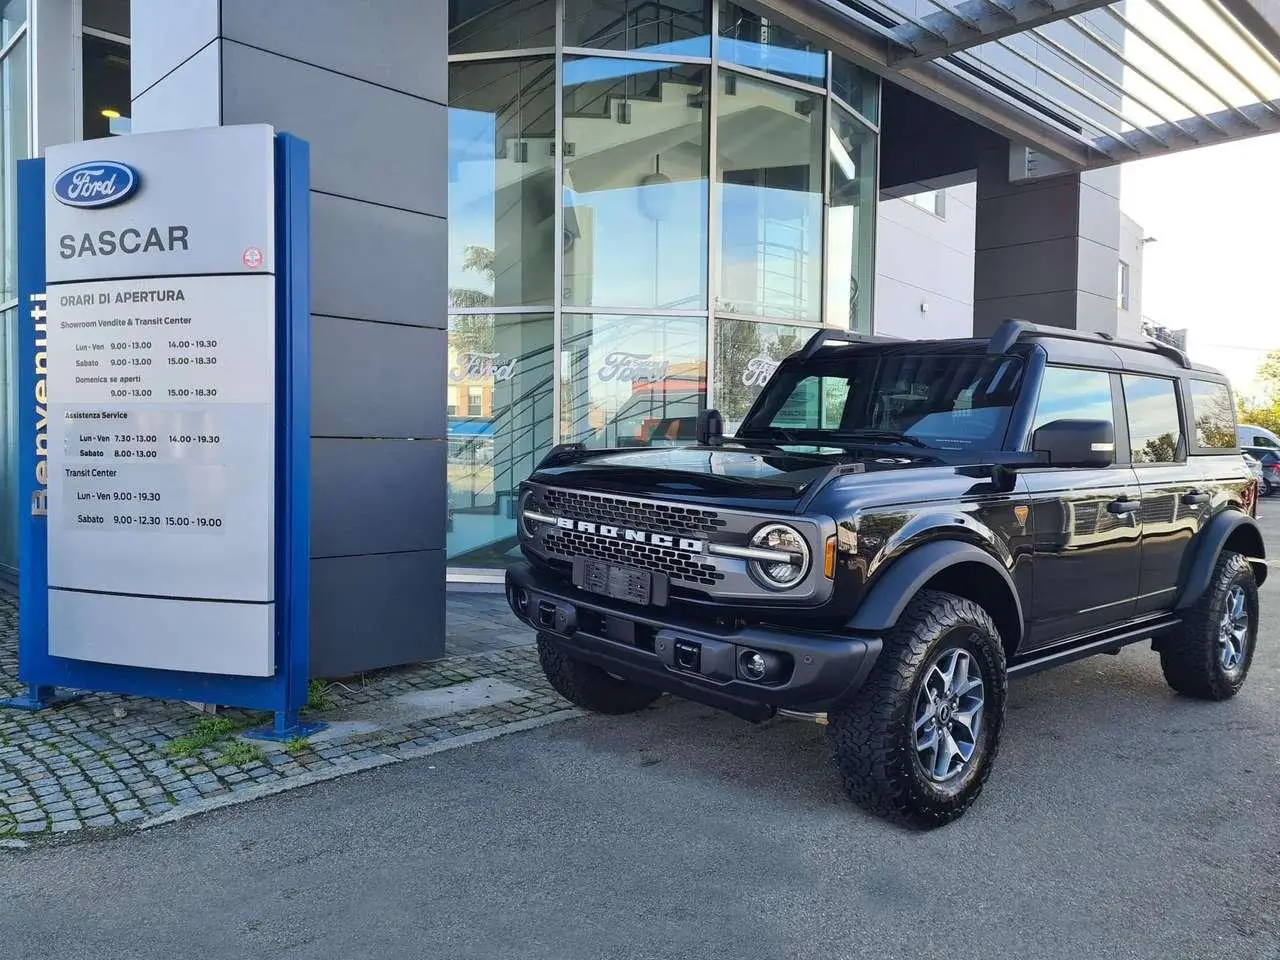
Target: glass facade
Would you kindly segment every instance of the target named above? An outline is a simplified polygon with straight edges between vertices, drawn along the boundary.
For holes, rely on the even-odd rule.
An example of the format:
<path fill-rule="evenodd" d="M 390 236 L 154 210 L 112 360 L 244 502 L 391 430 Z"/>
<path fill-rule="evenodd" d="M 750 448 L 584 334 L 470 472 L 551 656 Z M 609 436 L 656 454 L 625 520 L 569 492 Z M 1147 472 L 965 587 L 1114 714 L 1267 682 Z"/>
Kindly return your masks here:
<path fill-rule="evenodd" d="M 450 0 L 448 468 L 450 503 L 447 555 L 450 568 L 499 568 L 516 555 L 515 490 L 540 457 L 558 442 L 582 442 L 594 447 L 691 443 L 697 414 L 711 404 L 721 410 L 730 429 L 739 423 L 778 360 L 801 345 L 818 325 L 869 330 L 871 314 L 880 80 L 784 28 L 750 5 L 716 0 Z"/>
<path fill-rule="evenodd" d="M 17 280 L 16 171 L 18 161 L 31 156 L 31 87 L 30 34 L 27 20 L 29 9 L 27 0 L 0 0 L 0 119 L 0 225 L 4 234 L 0 247 L 0 571 L 15 576 L 18 563 L 17 534 L 17 464 L 15 391 L 16 387 L 16 341 L 19 318 Z"/>

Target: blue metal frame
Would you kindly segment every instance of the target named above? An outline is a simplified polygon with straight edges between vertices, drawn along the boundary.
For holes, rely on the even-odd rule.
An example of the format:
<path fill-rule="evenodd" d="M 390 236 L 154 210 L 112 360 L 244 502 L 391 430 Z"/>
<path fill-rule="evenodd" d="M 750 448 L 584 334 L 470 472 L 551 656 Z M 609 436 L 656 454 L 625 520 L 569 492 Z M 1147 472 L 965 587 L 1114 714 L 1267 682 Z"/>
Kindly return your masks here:
<path fill-rule="evenodd" d="M 19 399 L 36 407 L 20 418 L 19 445 L 20 560 L 19 577 L 19 677 L 28 687 L 27 694 L 0 702 L 0 707 L 39 709 L 64 701 L 57 688 L 209 703 L 274 712 L 274 723 L 249 735 L 273 740 L 304 736 L 326 725 L 301 722 L 299 715 L 307 700 L 309 681 L 310 449 L 309 144 L 288 134 L 277 134 L 275 141 L 277 265 L 277 477 L 276 671 L 272 677 L 244 677 L 131 667 L 55 657 L 48 653 L 47 518 L 29 509 L 45 491 L 37 476 L 37 437 L 45 411 L 42 365 L 43 337 L 38 340 L 31 309 L 45 293 L 44 159 L 18 162 L 19 296 Z"/>

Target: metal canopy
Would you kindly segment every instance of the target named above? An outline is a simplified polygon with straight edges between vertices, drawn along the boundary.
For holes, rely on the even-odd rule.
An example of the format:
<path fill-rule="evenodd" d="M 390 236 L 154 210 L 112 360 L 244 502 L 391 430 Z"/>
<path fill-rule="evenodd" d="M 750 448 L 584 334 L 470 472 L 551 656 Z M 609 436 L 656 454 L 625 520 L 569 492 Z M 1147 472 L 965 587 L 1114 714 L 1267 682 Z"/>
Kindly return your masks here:
<path fill-rule="evenodd" d="M 1058 172 L 1103 167 L 1134 159 L 1280 131 L 1280 0 L 768 0 L 784 17 L 802 28 L 817 29 L 844 54 L 920 94 L 960 111 L 1032 151 L 1035 157 L 1015 179 L 1028 179 Z"/>

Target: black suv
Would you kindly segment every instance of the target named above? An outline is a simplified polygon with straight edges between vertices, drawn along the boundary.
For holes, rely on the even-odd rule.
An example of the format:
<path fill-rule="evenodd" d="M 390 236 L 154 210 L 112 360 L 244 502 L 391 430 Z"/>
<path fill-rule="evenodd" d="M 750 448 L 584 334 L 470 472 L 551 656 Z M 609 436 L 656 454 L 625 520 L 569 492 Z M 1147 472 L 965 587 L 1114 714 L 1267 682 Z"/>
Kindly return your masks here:
<path fill-rule="evenodd" d="M 1008 321 L 989 340 L 903 341 L 822 331 L 780 364 L 732 439 L 724 436 L 715 410 L 699 417 L 696 446 L 599 451 L 564 445 L 551 452 L 521 489 L 518 522 L 525 560 L 507 572 L 507 596 L 513 611 L 537 632 L 541 663 L 553 687 L 578 706 L 609 714 L 639 710 L 667 691 L 759 722 L 783 711 L 825 721 L 844 787 L 855 802 L 922 828 L 954 820 L 977 798 L 995 758 L 1004 716 L 1007 678 L 1151 639 L 1169 685 L 1188 696 L 1221 701 L 1236 694 L 1250 669 L 1258 627 L 1258 586 L 1268 574 L 1256 512 L 1258 490 L 1238 450 L 1233 395 L 1225 378 L 1172 348 Z"/>

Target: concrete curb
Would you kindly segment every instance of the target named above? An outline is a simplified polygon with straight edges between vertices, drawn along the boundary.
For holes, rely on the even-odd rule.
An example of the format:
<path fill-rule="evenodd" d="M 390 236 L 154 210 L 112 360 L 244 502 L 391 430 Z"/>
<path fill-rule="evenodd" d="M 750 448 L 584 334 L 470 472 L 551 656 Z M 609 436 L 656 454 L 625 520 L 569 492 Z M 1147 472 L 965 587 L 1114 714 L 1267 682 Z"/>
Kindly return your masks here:
<path fill-rule="evenodd" d="M 498 738 L 510 734 L 531 730 L 584 715 L 581 710 L 566 709 L 549 714 L 457 736 L 439 742 L 308 773 L 281 781 L 266 784 L 229 794 L 212 797 L 177 807 L 139 823 L 136 829 L 143 831 L 183 820 L 189 817 L 287 792 L 299 788 L 382 767 L 401 763 Z"/>

